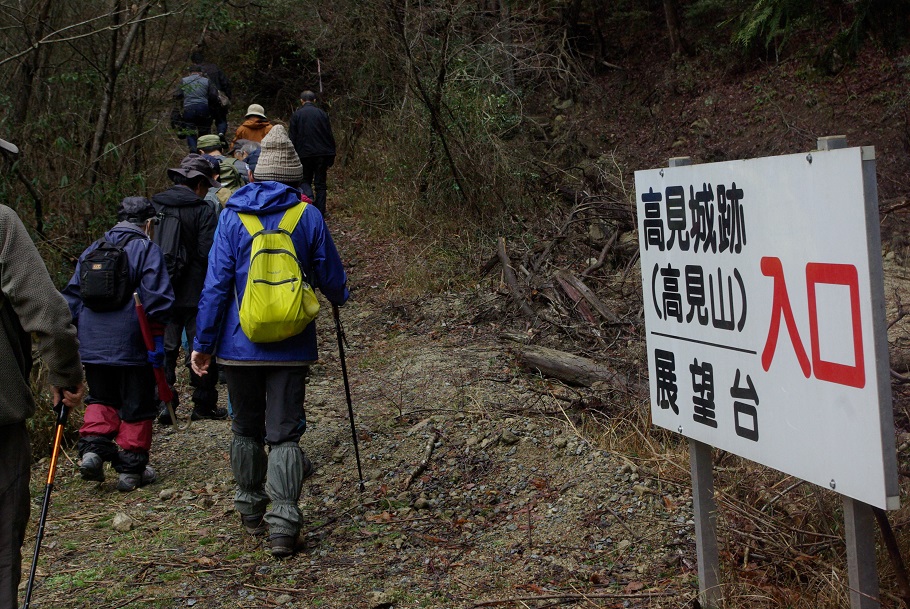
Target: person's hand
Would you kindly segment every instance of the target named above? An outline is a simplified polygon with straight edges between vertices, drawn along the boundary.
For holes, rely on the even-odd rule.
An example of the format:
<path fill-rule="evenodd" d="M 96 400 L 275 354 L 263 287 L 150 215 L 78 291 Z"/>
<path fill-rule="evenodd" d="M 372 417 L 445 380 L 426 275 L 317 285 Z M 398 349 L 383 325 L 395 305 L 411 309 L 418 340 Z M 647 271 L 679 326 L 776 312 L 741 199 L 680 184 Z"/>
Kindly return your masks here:
<path fill-rule="evenodd" d="M 147 358 L 149 363 L 155 368 L 162 368 L 165 364 L 165 358 L 164 341 L 163 336 L 154 336 L 155 350 L 147 351 Z"/>
<path fill-rule="evenodd" d="M 194 350 L 191 355 L 191 366 L 194 372 L 199 376 L 204 376 L 208 373 L 208 369 L 211 361 L 212 355 L 203 353 Z"/>
<path fill-rule="evenodd" d="M 81 406 L 85 393 L 85 386 L 83 382 L 79 382 L 76 386 L 65 389 L 59 387 L 53 386 L 52 391 L 54 395 L 55 401 L 60 400 L 70 409 L 75 409 Z"/>

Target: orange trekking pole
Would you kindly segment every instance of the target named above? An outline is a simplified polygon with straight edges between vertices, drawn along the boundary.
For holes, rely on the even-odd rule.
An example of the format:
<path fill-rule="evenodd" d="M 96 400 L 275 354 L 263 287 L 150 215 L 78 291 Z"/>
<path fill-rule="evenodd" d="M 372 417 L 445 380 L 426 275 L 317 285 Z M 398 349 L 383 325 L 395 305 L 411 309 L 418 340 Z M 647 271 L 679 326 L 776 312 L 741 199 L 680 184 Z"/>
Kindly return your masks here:
<path fill-rule="evenodd" d="M 50 497 L 54 482 L 63 434 L 69 412 L 69 408 L 64 404 L 62 391 L 75 392 L 75 388 L 69 388 L 61 391 L 58 404 L 54 407 L 57 412 L 54 440 L 41 513 L 38 526 L 37 535 L 23 609 L 29 609 L 36 572 L 36 568 L 42 540 L 44 535 L 46 521 L 50 503 Z"/>
<path fill-rule="evenodd" d="M 167 382 L 165 372 L 163 368 L 153 367 L 155 377 L 158 389 L 158 398 L 166 404 L 173 426 L 180 431 L 186 431 L 190 426 L 192 419 L 190 418 L 185 426 L 179 427 L 173 407 L 173 401 L 174 397 L 173 392 Z M 133 296 L 134 298 L 137 316 L 145 345 L 147 350 L 151 351 L 155 349 L 154 340 L 151 329 L 144 308 L 139 297 L 138 292 L 134 292 Z"/>

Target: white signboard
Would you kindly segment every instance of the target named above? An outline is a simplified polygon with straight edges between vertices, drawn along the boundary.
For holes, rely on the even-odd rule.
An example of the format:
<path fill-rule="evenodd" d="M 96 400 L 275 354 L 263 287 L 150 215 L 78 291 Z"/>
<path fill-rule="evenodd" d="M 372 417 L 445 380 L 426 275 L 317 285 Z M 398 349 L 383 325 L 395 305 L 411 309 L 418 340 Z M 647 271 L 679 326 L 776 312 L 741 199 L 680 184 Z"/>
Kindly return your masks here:
<path fill-rule="evenodd" d="M 653 423 L 880 508 L 896 509 L 899 502 L 887 349 L 873 148 L 848 149 L 642 171 L 635 175 Z"/>

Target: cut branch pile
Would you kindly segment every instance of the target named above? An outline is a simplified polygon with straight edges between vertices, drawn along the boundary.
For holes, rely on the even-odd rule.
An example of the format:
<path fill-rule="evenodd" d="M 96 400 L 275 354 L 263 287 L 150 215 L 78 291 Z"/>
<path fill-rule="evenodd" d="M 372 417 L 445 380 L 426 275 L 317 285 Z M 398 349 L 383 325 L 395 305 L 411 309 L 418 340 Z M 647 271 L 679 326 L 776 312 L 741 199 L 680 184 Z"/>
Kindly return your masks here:
<path fill-rule="evenodd" d="M 628 345 L 640 345 L 641 317 L 641 289 L 635 282 L 626 282 L 637 259 L 637 243 L 628 237 L 634 234 L 635 221 L 630 204 L 619 199 L 626 198 L 592 195 L 563 189 L 563 195 L 573 203 L 564 217 L 552 222 L 556 232 L 542 243 L 525 251 L 511 250 L 505 237 L 498 237 L 495 252 L 481 269 L 482 276 L 500 266 L 500 293 L 508 296 L 511 310 L 528 328 L 532 343 L 515 346 L 521 365 L 533 372 L 574 385 L 587 387 L 604 382 L 638 396 L 646 394 L 640 383 L 630 383 L 629 378 L 639 378 L 640 357 L 625 353 Z M 581 353 L 570 353 L 544 345 L 548 336 L 557 336 L 563 346 L 567 335 Z"/>

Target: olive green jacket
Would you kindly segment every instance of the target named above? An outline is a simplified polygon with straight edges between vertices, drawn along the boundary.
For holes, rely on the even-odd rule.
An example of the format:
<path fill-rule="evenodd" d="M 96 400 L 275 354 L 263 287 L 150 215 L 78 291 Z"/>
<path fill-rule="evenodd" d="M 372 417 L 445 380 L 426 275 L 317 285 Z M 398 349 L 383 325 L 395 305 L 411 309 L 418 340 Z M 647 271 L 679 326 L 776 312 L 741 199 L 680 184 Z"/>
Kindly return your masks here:
<path fill-rule="evenodd" d="M 54 386 L 71 387 L 83 380 L 83 373 L 78 351 L 78 342 L 69 309 L 65 300 L 55 287 L 40 255 L 21 221 L 12 209 L 0 204 L 0 389 L 0 426 L 23 422 L 34 413 L 35 405 L 29 382 L 32 359 L 31 349 L 33 337 L 39 354 L 49 370 L 49 381 Z"/>

